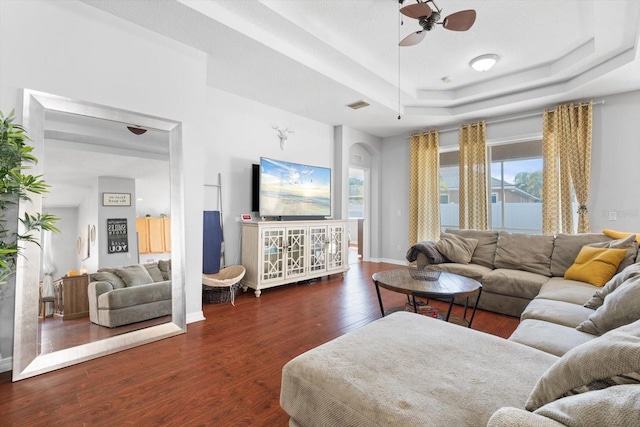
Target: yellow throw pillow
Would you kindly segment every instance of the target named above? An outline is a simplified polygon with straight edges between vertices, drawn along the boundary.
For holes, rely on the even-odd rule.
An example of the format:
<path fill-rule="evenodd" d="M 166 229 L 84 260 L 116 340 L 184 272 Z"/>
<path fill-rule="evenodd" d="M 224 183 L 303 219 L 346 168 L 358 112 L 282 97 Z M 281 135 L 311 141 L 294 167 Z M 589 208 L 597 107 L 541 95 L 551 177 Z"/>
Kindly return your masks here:
<path fill-rule="evenodd" d="M 589 283 L 595 286 L 601 287 L 609 281 L 616 272 L 627 251 L 623 249 L 596 248 L 587 246 L 583 246 L 575 260 L 574 264 L 565 272 L 564 278 L 567 279 L 580 281 Z"/>
<path fill-rule="evenodd" d="M 640 246 L 640 233 L 622 232 L 608 229 L 604 229 L 606 230 L 603 230 L 603 234 L 607 235 L 609 237 L 616 239 L 622 239 L 632 235 L 635 235 L 638 243 Z"/>

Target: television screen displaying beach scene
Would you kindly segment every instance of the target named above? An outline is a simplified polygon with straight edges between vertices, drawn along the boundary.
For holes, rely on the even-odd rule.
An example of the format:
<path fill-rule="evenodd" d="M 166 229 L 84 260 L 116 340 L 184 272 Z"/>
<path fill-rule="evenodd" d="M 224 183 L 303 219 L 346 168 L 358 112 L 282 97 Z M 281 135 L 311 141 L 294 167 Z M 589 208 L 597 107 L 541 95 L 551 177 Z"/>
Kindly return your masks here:
<path fill-rule="evenodd" d="M 260 164 L 260 195 L 259 205 L 261 217 L 327 217 L 331 215 L 331 169 L 329 168 L 301 164 L 262 157 Z"/>

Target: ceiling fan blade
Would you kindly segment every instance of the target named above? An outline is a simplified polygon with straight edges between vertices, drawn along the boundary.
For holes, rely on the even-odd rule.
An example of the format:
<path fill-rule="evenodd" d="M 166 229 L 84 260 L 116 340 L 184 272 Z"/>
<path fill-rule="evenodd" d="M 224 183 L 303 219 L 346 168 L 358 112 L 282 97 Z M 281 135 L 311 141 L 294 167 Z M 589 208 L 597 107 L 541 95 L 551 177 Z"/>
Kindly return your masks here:
<path fill-rule="evenodd" d="M 399 46 L 412 46 L 422 41 L 426 35 L 426 31 L 422 30 L 411 34 L 403 39 L 404 40 L 400 41 Z"/>
<path fill-rule="evenodd" d="M 418 19 L 422 17 L 428 17 L 431 15 L 432 11 L 428 4 L 424 3 L 418 3 L 416 4 L 409 5 L 400 9 L 400 12 L 406 16 L 411 18 Z"/>
<path fill-rule="evenodd" d="M 474 24 L 476 17 L 476 10 L 464 10 L 452 14 L 446 17 L 443 22 L 443 27 L 449 30 L 456 31 L 467 31 Z"/>

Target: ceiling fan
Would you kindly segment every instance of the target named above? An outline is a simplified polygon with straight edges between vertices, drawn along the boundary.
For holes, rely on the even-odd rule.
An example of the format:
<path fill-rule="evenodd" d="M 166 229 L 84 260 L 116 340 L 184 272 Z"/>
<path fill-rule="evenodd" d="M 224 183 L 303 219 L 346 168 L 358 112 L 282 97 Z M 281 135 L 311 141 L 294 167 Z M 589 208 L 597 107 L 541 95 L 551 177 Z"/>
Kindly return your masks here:
<path fill-rule="evenodd" d="M 399 44 L 401 46 L 411 46 L 416 44 L 423 40 L 427 31 L 430 31 L 437 24 L 441 24 L 444 28 L 454 31 L 467 31 L 474 24 L 476 17 L 476 10 L 465 10 L 457 12 L 447 16 L 440 22 L 442 11 L 435 3 L 434 0 L 416 0 L 417 3 L 402 7 L 399 11 L 406 16 L 418 20 L 422 30 L 413 33 L 403 39 Z M 398 0 L 402 6 L 405 0 Z M 430 2 L 432 6 L 428 6 Z"/>

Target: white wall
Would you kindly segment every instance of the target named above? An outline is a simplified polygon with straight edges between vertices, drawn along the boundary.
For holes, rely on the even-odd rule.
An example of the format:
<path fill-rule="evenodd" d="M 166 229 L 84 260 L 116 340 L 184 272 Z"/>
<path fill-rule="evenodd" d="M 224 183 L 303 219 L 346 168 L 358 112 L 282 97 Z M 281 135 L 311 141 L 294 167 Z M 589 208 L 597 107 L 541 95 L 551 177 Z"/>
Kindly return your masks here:
<path fill-rule="evenodd" d="M 52 277 L 57 278 L 63 276 L 70 270 L 80 270 L 80 265 L 77 258 L 76 247 L 78 216 L 78 208 L 54 208 L 46 210 L 47 212 L 60 218 L 60 221 L 56 222 L 56 226 L 60 231 L 60 233 L 52 233 L 51 238 L 51 242 L 52 252 L 55 269 Z"/>
<path fill-rule="evenodd" d="M 91 257 L 92 263 L 86 264 L 89 272 L 95 272 L 100 267 L 118 267 L 138 263 L 138 238 L 136 230 L 136 182 L 132 179 L 102 176 L 98 180 L 97 192 L 91 200 L 91 204 L 96 208 L 96 220 L 95 224 L 97 228 L 97 236 L 95 244 L 91 248 Z M 109 253 L 107 219 L 127 219 L 127 237 L 128 245 L 127 252 L 119 252 Z M 102 196 L 104 192 L 111 193 L 129 193 L 132 200 L 130 206 L 102 206 Z M 81 222 L 80 226 L 85 226 Z"/>
<path fill-rule="evenodd" d="M 204 164 L 204 184 L 218 184 L 218 174 L 221 174 L 222 188 L 222 204 L 225 246 L 225 260 L 227 265 L 240 263 L 240 247 L 241 229 L 238 216 L 243 213 L 251 213 L 252 165 L 259 163 L 261 156 L 295 162 L 333 168 L 333 127 L 329 125 L 321 123 L 212 88 L 207 88 L 207 137 L 203 156 Z M 203 194 L 203 205 L 205 210 L 220 210 L 217 188 L 206 187 Z M 281 150 L 277 132 L 271 127 L 275 124 L 282 128 L 293 128 L 295 133 L 289 134 L 286 149 Z M 336 217 L 335 199 L 332 203 L 333 216 Z M 336 170 L 332 169 L 332 181 L 336 180 Z"/>
<path fill-rule="evenodd" d="M 636 232 L 640 229 L 640 200 L 635 196 L 640 178 L 640 169 L 637 164 L 640 154 L 636 127 L 640 111 L 640 91 L 626 93 L 604 97 L 604 104 L 593 106 L 593 136 L 590 192 L 588 206 L 592 232 L 599 232 L 606 228 Z M 403 263 L 408 244 L 408 218 L 405 214 L 408 208 L 408 175 L 409 147 L 408 134 L 384 139 L 383 156 L 385 166 L 382 175 L 382 237 L 383 259 L 390 262 Z M 526 139 L 532 135 L 542 135 L 542 110 L 539 115 L 492 124 L 490 120 L 500 120 L 509 116 L 487 118 L 487 141 L 491 142 Z M 458 131 L 441 133 L 440 148 L 449 148 L 458 146 Z M 608 211 L 616 211 L 618 219 L 614 222 L 608 219 Z"/>
<path fill-rule="evenodd" d="M 368 154 L 368 164 L 370 172 L 368 200 L 370 204 L 370 218 L 365 219 L 364 228 L 364 247 L 363 260 L 368 261 L 379 261 L 382 253 L 382 243 L 381 234 L 383 228 L 381 218 L 381 192 L 382 170 L 386 162 L 383 156 L 383 148 L 382 139 L 365 133 L 347 126 L 337 126 L 334 131 L 335 145 L 335 159 L 336 171 L 334 180 L 336 189 L 336 206 L 339 210 L 341 215 L 336 217 L 348 219 L 348 186 L 350 155 L 354 146 L 359 146 L 355 151 L 366 150 Z"/>

